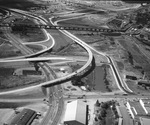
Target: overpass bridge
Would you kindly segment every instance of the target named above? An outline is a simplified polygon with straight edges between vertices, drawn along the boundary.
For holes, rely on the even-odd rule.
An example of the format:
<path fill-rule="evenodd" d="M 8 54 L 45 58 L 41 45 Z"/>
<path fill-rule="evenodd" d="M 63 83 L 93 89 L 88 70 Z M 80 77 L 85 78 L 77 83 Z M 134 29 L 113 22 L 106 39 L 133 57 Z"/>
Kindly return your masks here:
<path fill-rule="evenodd" d="M 116 32 L 124 32 L 124 30 L 111 29 L 103 28 L 98 28 L 84 27 L 74 27 L 70 26 L 72 27 L 66 26 L 58 26 L 46 25 L 42 25 L 36 24 L 34 25 L 19 23 L 14 24 L 16 23 L 2 23 L 1 22 L 0 27 L 19 27 L 34 28 L 40 28 L 45 29 L 60 30 L 71 30 L 80 31 L 84 31 L 99 32 L 105 32 L 109 33 Z"/>

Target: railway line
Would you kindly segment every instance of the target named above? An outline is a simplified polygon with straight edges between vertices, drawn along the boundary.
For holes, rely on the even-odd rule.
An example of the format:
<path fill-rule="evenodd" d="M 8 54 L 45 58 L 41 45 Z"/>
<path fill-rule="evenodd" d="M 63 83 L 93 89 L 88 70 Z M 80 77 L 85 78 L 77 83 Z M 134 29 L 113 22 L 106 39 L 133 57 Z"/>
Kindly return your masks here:
<path fill-rule="evenodd" d="M 84 31 L 99 32 L 106 32 L 110 33 L 115 32 L 124 32 L 124 30 L 111 29 L 105 28 L 95 28 L 83 27 L 79 26 L 81 27 L 77 26 L 73 26 L 75 27 L 71 26 L 70 27 L 68 26 L 59 26 L 45 25 L 39 25 L 41 24 L 34 25 L 28 24 L 18 23 L 14 24 L 16 23 L 2 23 L 1 22 L 0 27 L 19 27 L 34 28 L 40 28 L 45 29 L 60 30 L 69 30 Z"/>
<path fill-rule="evenodd" d="M 89 56 L 87 61 L 84 66 L 79 69 L 76 71 L 68 75 L 61 78 L 57 78 L 57 77 L 53 71 L 47 63 L 43 62 L 39 62 L 38 65 L 42 68 L 46 75 L 46 80 L 48 81 L 37 86 L 36 87 L 42 86 L 40 87 L 48 88 L 48 90 L 46 94 L 49 94 L 47 95 L 48 97 L 50 102 L 49 104 L 51 108 L 49 110 L 41 123 L 41 125 L 46 125 L 50 123 L 51 124 L 56 124 L 57 121 L 58 123 L 61 113 L 62 113 L 63 101 L 62 93 L 63 93 L 61 86 L 61 85 L 56 86 L 52 87 L 49 87 L 49 85 L 52 86 L 57 84 L 57 83 L 61 84 L 63 82 L 67 80 L 69 80 L 74 77 L 84 74 L 87 71 L 89 64 L 90 66 L 93 59 L 93 56 L 91 50 L 87 48 L 82 45 L 82 40 L 81 42 L 80 40 L 79 45 L 86 50 Z M 28 49 L 23 49 L 24 53 L 28 54 L 31 53 Z M 36 86 L 32 86 L 28 88 L 30 89 Z M 51 114 L 53 114 L 53 117 L 50 117 Z M 16 92 L 14 91 L 13 91 L 11 92 Z M 8 91 L 7 93 L 9 93 Z M 52 93 L 52 97 L 51 95 Z M 54 94 L 55 93 L 57 94 Z"/>
<path fill-rule="evenodd" d="M 83 31 L 102 32 L 124 32 L 120 30 L 108 29 L 99 29 L 80 27 L 71 27 L 57 26 L 53 24 L 52 22 L 53 26 L 49 25 L 46 24 L 46 21 L 42 20 L 43 23 L 44 21 L 44 25 L 36 25 L 18 24 L 6 23 L 0 24 L 0 27 L 4 27 L 21 26 L 25 26 L 31 28 L 36 28 L 53 29 L 58 30 L 64 34 L 65 35 L 69 37 L 82 47 L 88 54 L 88 58 L 86 63 L 79 69 L 74 72 L 71 73 L 66 76 L 60 77 L 62 78 L 57 78 L 56 74 L 46 62 L 38 62 L 38 66 L 42 68 L 43 72 L 45 72 L 46 78 L 46 82 L 40 84 L 40 85 L 33 86 L 27 87 L 30 89 L 36 87 L 41 87 L 47 89 L 47 93 L 46 94 L 48 98 L 50 107 L 46 115 L 43 120 L 42 119 L 41 125 L 48 125 L 46 124 L 56 125 L 58 122 L 62 113 L 62 109 L 64 104 L 62 95 L 63 93 L 63 91 L 60 84 L 61 84 L 66 81 L 70 80 L 75 77 L 81 76 L 86 72 L 89 70 L 89 66 L 91 66 L 94 59 L 93 53 L 91 51 L 91 47 L 89 47 L 86 43 L 74 36 L 68 33 L 66 30 L 74 30 Z M 21 11 L 22 12 L 20 12 L 13 10 L 13 12 L 16 12 L 20 14 L 28 16 L 31 18 L 33 18 L 40 20 L 37 16 L 34 17 L 34 16 Z M 27 54 L 31 54 L 33 52 L 26 49 L 23 47 L 24 48 L 22 51 Z M 111 63 L 113 66 L 113 62 L 111 62 L 111 60 L 107 58 L 110 64 Z M 118 76 L 118 72 L 115 72 L 115 75 Z M 113 68 L 114 72 L 116 69 L 114 66 Z M 117 78 L 117 81 L 121 80 L 119 79 L 121 78 Z M 16 91 L 12 91 L 12 93 L 14 92 Z M 97 52 L 96 50 L 93 51 Z M 98 52 L 99 54 L 101 53 L 99 52 Z M 119 82 L 122 83 L 122 81 Z"/>

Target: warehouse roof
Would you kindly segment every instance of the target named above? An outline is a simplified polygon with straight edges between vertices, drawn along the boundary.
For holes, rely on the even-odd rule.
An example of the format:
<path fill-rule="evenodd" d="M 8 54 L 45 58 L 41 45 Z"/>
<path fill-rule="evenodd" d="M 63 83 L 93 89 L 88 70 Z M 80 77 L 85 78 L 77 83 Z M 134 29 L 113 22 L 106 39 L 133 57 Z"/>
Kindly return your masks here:
<path fill-rule="evenodd" d="M 136 111 L 138 116 L 139 115 L 146 115 L 146 114 L 143 108 L 139 102 L 135 101 L 130 101 L 128 102 L 132 108 L 133 106 Z"/>
<path fill-rule="evenodd" d="M 146 118 L 144 118 L 140 117 L 140 121 L 141 125 L 149 125 L 150 121 L 150 119 Z"/>
<path fill-rule="evenodd" d="M 25 125 L 32 121 L 35 117 L 36 116 L 36 112 L 30 109 L 24 109 L 14 117 L 10 123 L 10 125 Z"/>
<path fill-rule="evenodd" d="M 87 123 L 86 122 L 86 104 L 84 102 L 76 100 L 77 101 L 73 101 L 67 104 L 66 111 L 65 115 L 64 122 L 69 121 L 75 121 L 75 120 L 83 124 Z"/>

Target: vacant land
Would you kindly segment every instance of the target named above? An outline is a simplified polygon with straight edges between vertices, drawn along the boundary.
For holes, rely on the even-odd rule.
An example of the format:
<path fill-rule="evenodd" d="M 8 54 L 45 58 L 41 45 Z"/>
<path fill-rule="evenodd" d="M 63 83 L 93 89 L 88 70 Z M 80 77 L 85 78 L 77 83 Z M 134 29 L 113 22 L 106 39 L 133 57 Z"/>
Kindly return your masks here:
<path fill-rule="evenodd" d="M 138 86 L 136 82 L 129 80 L 126 81 L 126 82 L 129 88 L 133 91 L 138 94 L 142 94 L 145 95 L 143 94 L 148 95 L 150 94 L 150 88 L 148 87 Z"/>
<path fill-rule="evenodd" d="M 113 75 L 111 71 L 110 72 L 110 67 L 106 65 L 101 65 L 103 66 L 97 66 L 93 69 L 89 69 L 92 70 L 88 72 L 81 78 L 79 78 L 72 80 L 72 84 L 76 86 L 84 86 L 86 87 L 88 91 L 97 92 L 97 91 L 102 92 L 110 92 L 118 90 L 118 87 L 117 87 L 114 79 L 112 75 Z M 74 66 L 73 69 L 75 68 Z M 77 70 L 77 67 L 76 68 Z"/>
<path fill-rule="evenodd" d="M 7 41 L 7 37 L 6 39 L 5 34 L 3 34 L 3 33 L 0 29 L 0 58 L 6 58 L 11 57 L 22 56 L 22 54 L 20 50 L 19 50 L 10 43 L 8 39 Z"/>
<path fill-rule="evenodd" d="M 38 45 L 25 45 L 28 47 L 34 52 L 35 52 L 35 53 L 40 51 L 44 48 L 42 46 Z"/>
<path fill-rule="evenodd" d="M 38 84 L 45 81 L 46 80 L 39 78 L 41 77 L 34 77 L 22 75 L 16 76 L 13 75 L 15 69 L 13 68 L 0 68 L 0 89 L 4 89 L 2 90 L 7 89 L 14 88 L 23 86 L 28 85 L 34 84 Z"/>
<path fill-rule="evenodd" d="M 37 4 L 41 4 L 40 3 L 42 4 L 43 3 L 38 0 L 37 1 L 25 0 L 10 0 L 12 1 L 8 0 L 1 0 L 0 3 L 1 6 L 4 6 L 12 8 L 24 9 L 25 10 L 30 7 L 40 6 Z"/>
<path fill-rule="evenodd" d="M 101 12 L 98 13 L 100 14 L 89 14 L 82 17 L 76 19 L 72 19 L 63 21 L 60 22 L 61 25 L 73 25 L 80 26 L 84 27 L 82 26 L 94 27 L 96 28 L 104 26 L 107 20 L 114 16 L 116 14 L 112 13 L 113 14 L 109 13 L 109 14 L 105 12 L 101 11 Z"/>
<path fill-rule="evenodd" d="M 12 29 L 12 33 L 13 33 L 22 39 L 23 41 L 28 42 L 36 42 L 40 41 L 45 40 L 45 35 L 42 29 L 38 28 L 35 28 L 27 27 L 23 24 L 33 25 L 37 24 L 32 20 L 27 18 L 21 19 L 23 18 L 17 18 L 15 19 L 14 20 L 14 24 L 20 24 L 23 26 L 13 26 Z"/>
<path fill-rule="evenodd" d="M 22 55 L 21 51 L 16 48 L 10 44 L 8 43 L 4 43 L 0 45 L 0 58 L 4 58 L 13 57 L 22 56 Z"/>

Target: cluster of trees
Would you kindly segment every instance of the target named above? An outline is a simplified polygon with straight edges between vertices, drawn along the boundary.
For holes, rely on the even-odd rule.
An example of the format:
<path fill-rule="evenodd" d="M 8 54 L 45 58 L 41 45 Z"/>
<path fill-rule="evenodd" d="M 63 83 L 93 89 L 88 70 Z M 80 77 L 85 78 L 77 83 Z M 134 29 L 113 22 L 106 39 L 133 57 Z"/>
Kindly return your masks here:
<path fill-rule="evenodd" d="M 120 117 L 118 115 L 118 113 L 116 109 L 116 105 L 115 107 L 116 103 L 116 102 L 112 100 L 113 101 L 101 102 L 101 103 L 97 100 L 95 104 L 95 115 L 96 113 L 95 120 L 95 124 L 98 123 L 98 125 L 102 125 L 100 124 L 105 125 L 106 124 L 106 120 L 105 119 L 107 116 L 107 110 L 110 109 L 113 111 L 115 118 L 116 118 Z"/>
<path fill-rule="evenodd" d="M 142 4 L 143 5 L 145 3 L 149 4 L 150 2 L 149 0 L 139 0 L 141 1 L 133 0 L 121 0 L 126 3 L 137 4 Z"/>
<path fill-rule="evenodd" d="M 147 8 L 146 10 L 141 12 L 137 12 L 135 19 L 137 25 L 141 25 L 143 27 L 146 25 L 150 25 L 150 13 Z"/>
<path fill-rule="evenodd" d="M 105 64 L 104 67 L 104 81 L 106 85 L 106 90 L 107 88 L 108 92 L 112 92 L 111 88 L 109 86 L 110 84 L 107 78 L 107 69 L 105 68 L 107 68 Z"/>

